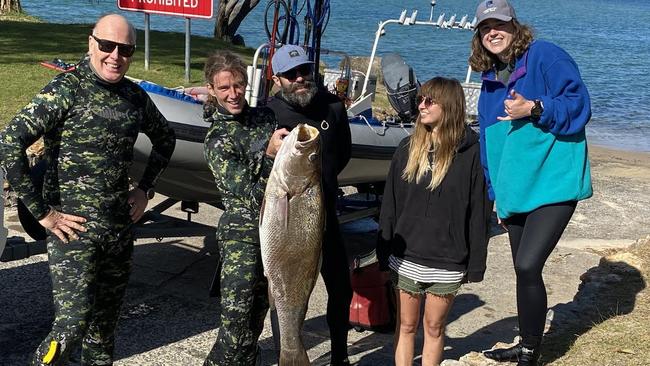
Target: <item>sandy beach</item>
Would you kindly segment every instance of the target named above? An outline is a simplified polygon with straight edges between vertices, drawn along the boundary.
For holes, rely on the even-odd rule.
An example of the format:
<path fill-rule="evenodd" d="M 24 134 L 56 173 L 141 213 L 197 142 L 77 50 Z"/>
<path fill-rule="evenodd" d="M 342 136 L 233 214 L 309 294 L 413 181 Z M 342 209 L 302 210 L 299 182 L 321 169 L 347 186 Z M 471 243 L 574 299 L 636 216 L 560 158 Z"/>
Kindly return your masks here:
<path fill-rule="evenodd" d="M 137 241 L 134 258 L 135 265 L 117 333 L 116 365 L 201 365 L 215 338 L 218 309 L 215 299 L 208 297 L 207 292 L 215 265 L 216 244 L 212 238 L 169 238 L 161 240 L 141 239 Z M 601 249 L 626 246 L 650 234 L 650 153 L 620 151 L 590 145 L 594 195 L 591 199 L 581 202 L 557 249 L 552 254 L 544 271 L 549 297 L 549 307 L 555 310 L 572 302 L 583 273 L 599 263 Z M 514 290 L 514 275 L 506 235 L 494 224 L 488 258 L 488 267 L 484 282 L 463 286 L 449 317 L 445 358 L 456 359 L 469 352 L 488 348 L 498 341 L 510 342 L 516 334 L 516 310 Z M 24 365 L 30 354 L 48 331 L 53 318 L 46 255 L 37 255 L 26 259 L 0 263 L 0 360 L 3 365 Z M 325 365 L 330 357 L 324 313 L 326 294 L 320 279 L 313 294 L 304 330 L 305 342 L 314 365 Z M 392 335 L 351 330 L 349 342 L 350 358 L 356 365 L 392 365 Z M 260 343 L 263 350 L 263 366 L 277 363 L 268 320 Z M 192 218 L 200 223 L 215 224 L 219 210 L 201 205 L 201 211 Z M 10 230 L 10 236 L 21 234 L 14 209 L 6 208 L 5 224 Z M 360 241 L 357 236 L 352 246 L 367 245 L 373 241 L 372 232 Z M 184 218 L 185 214 L 175 206 L 166 213 Z"/>
<path fill-rule="evenodd" d="M 650 153 L 615 150 L 597 146 L 589 146 L 594 194 L 593 197 L 580 203 L 562 239 L 562 245 L 582 248 L 597 247 L 599 243 L 604 246 L 624 244 L 650 234 Z"/>

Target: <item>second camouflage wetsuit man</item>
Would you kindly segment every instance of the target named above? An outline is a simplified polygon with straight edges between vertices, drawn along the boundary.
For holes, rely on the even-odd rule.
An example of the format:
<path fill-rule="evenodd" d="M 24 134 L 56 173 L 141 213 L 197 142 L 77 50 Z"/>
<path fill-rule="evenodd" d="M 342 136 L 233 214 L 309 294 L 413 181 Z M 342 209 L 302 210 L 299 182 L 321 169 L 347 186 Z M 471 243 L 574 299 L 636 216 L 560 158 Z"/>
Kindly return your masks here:
<path fill-rule="evenodd" d="M 206 137 L 204 148 L 205 157 L 212 172 L 225 209 L 219 221 L 217 236 L 219 245 L 220 261 L 216 274 L 219 284 L 221 310 L 220 323 L 217 339 L 204 364 L 208 366 L 248 366 L 260 361 L 257 341 L 263 329 L 265 316 L 269 307 L 268 296 L 268 283 L 263 274 L 258 226 L 260 210 L 266 184 L 272 168 L 274 155 L 281 144 L 281 136 L 288 134 L 286 130 L 274 131 L 277 125 L 273 112 L 266 108 L 250 108 L 243 97 L 246 84 L 246 66 L 236 55 L 226 51 L 219 51 L 207 58 L 204 71 L 210 98 L 205 107 L 204 119 L 211 124 Z"/>
<path fill-rule="evenodd" d="M 47 245 L 55 312 L 55 319 L 51 331 L 38 348 L 32 359 L 32 365 L 67 365 L 72 351 L 82 342 L 82 365 L 111 365 L 114 345 L 114 331 L 130 273 L 133 238 L 129 227 L 142 216 L 147 203 L 145 191 L 153 187 L 162 170 L 167 166 L 175 145 L 174 134 L 167 122 L 142 89 L 124 77 L 134 50 L 135 30 L 122 16 L 108 15 L 99 19 L 89 39 L 89 57 L 81 62 L 75 70 L 58 75 L 11 121 L 0 137 L 0 158 L 11 186 L 41 224 L 49 230 Z M 138 189 L 129 190 L 128 172 L 133 156 L 133 146 L 140 131 L 152 140 L 153 149 Z M 44 137 L 45 157 L 48 164 L 42 197 L 30 179 L 25 149 L 40 137 Z"/>

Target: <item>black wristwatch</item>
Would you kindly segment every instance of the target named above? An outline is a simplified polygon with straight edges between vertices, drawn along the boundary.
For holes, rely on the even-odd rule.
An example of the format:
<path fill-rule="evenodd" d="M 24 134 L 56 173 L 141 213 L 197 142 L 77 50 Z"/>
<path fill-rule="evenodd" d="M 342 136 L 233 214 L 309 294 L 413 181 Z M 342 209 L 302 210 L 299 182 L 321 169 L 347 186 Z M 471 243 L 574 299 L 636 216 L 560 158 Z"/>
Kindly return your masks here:
<path fill-rule="evenodd" d="M 533 123 L 539 122 L 539 121 L 544 110 L 543 105 L 541 100 L 537 99 L 535 100 L 534 101 L 534 105 L 531 109 L 530 114 L 531 112 L 530 119 Z"/>
<path fill-rule="evenodd" d="M 142 190 L 145 194 L 146 198 L 149 200 L 153 199 L 155 195 L 155 192 L 153 188 L 144 186 L 139 186 L 138 188 Z"/>

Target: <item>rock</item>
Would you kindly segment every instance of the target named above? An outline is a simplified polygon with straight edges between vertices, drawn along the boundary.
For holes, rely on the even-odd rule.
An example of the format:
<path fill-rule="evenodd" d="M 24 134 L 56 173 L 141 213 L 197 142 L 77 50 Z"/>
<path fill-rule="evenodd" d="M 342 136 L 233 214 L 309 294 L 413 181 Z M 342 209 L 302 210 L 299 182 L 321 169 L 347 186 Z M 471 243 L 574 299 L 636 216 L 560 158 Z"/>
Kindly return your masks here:
<path fill-rule="evenodd" d="M 485 366 L 502 365 L 504 364 L 490 359 L 484 356 L 482 352 L 473 351 L 458 359 L 463 362 L 469 366 Z M 514 338 L 512 343 L 497 342 L 490 350 L 508 348 L 512 347 L 519 343 L 520 339 L 518 336 Z"/>
<path fill-rule="evenodd" d="M 490 366 L 503 364 L 487 358 L 480 352 L 470 352 L 470 353 L 460 358 L 461 365 L 474 366 Z"/>
<path fill-rule="evenodd" d="M 455 360 L 443 360 L 440 366 L 468 366 L 468 364 L 464 362 Z"/>

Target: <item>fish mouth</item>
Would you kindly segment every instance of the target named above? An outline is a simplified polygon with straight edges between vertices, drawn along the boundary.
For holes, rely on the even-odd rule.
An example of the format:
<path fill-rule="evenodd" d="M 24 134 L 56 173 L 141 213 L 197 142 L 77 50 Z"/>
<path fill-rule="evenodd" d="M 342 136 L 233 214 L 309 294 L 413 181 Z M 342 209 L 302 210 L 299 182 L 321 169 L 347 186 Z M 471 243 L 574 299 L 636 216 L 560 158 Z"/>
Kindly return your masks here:
<path fill-rule="evenodd" d="M 300 123 L 295 127 L 298 129 L 297 142 L 298 143 L 303 146 L 308 145 L 319 137 L 319 133 L 318 129 L 312 126 L 305 124 Z"/>

